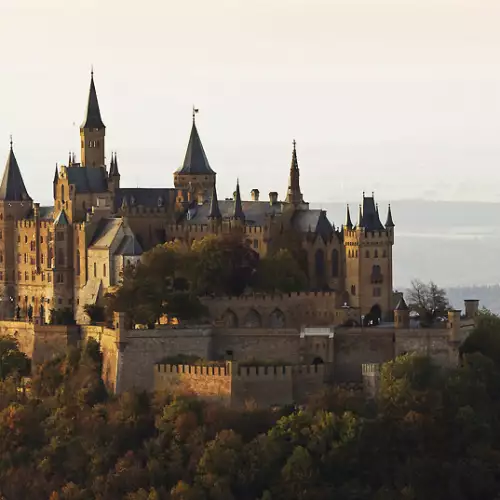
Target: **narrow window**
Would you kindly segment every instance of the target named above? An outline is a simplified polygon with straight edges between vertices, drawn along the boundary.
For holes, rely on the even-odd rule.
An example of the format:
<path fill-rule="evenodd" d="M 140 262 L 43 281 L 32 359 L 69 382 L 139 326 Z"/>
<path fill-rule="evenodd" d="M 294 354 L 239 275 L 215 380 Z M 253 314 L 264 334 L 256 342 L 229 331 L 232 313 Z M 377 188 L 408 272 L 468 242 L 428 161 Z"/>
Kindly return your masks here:
<path fill-rule="evenodd" d="M 95 262 L 93 266 L 94 268 L 94 277 L 97 277 L 97 265 Z"/>
<path fill-rule="evenodd" d="M 103 264 L 103 277 L 106 277 L 106 264 Z"/>

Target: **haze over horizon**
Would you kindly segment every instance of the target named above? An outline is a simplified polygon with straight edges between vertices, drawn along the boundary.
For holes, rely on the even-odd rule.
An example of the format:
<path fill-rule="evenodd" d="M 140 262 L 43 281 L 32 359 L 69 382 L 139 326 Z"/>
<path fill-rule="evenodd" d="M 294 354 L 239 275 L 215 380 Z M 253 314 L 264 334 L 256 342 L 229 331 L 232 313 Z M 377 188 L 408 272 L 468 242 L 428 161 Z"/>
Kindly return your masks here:
<path fill-rule="evenodd" d="M 79 131 L 88 92 L 90 68 L 93 64 L 103 119 L 107 127 L 107 152 L 118 150 L 123 186 L 172 185 L 172 173 L 182 162 L 189 134 L 192 104 L 200 109 L 197 123 L 211 165 L 218 172 L 218 189 L 223 196 L 231 194 L 238 176 L 245 194 L 257 186 L 263 193 L 274 190 L 285 192 L 293 138 L 297 140 L 303 193 L 308 201 L 325 202 L 359 199 L 362 191 L 375 191 L 379 199 L 500 200 L 500 151 L 499 130 L 500 104 L 499 33 L 497 27 L 500 3 L 490 0 L 480 2 L 451 0 L 345 1 L 296 0 L 265 2 L 187 0 L 183 2 L 151 0 L 140 3 L 91 0 L 69 6 L 65 0 L 3 0 L 0 6 L 0 43 L 5 49 L 0 67 L 0 159 L 7 156 L 10 133 L 30 195 L 44 203 L 50 202 L 54 163 L 65 163 L 70 149 L 79 155 Z"/>

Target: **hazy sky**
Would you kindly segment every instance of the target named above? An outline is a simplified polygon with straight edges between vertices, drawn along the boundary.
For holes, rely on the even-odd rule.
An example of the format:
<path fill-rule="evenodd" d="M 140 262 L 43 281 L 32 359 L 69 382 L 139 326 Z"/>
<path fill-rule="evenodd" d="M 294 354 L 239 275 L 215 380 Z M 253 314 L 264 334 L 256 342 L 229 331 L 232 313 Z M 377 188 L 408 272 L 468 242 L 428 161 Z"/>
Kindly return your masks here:
<path fill-rule="evenodd" d="M 65 163 L 70 149 L 78 152 L 79 132 L 88 91 L 90 67 L 93 63 L 103 119 L 107 127 L 107 151 L 118 150 L 123 186 L 172 186 L 172 172 L 182 162 L 190 130 L 192 104 L 200 109 L 197 123 L 210 163 L 217 172 L 220 196 L 229 196 L 239 176 L 243 192 L 278 190 L 284 197 L 291 154 L 292 138 L 297 140 L 303 193 L 308 201 L 340 201 L 358 198 L 363 190 L 375 191 L 381 200 L 409 198 L 500 200 L 500 2 L 496 0 L 245 0 L 142 0 L 0 0 L 0 158 L 7 156 L 10 132 L 14 135 L 15 150 L 30 194 L 44 203 L 50 200 L 54 163 Z"/>

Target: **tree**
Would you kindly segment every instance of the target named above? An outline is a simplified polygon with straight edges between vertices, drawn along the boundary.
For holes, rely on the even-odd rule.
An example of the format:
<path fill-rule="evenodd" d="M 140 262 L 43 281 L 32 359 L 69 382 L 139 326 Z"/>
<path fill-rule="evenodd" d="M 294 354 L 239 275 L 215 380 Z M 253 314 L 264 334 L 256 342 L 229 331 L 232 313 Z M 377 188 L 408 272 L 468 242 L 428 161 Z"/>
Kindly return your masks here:
<path fill-rule="evenodd" d="M 473 330 L 460 347 L 460 355 L 471 353 L 480 353 L 494 361 L 494 363 L 500 368 L 500 317 L 483 308 L 477 316 L 475 326 Z"/>
<path fill-rule="evenodd" d="M 89 317 L 92 323 L 103 323 L 106 319 L 105 309 L 103 306 L 95 304 L 87 304 L 83 307 L 85 312 Z"/>
<path fill-rule="evenodd" d="M 439 287 L 432 281 L 425 283 L 419 280 L 414 280 L 411 284 L 411 288 L 407 290 L 407 297 L 410 309 L 419 314 L 422 325 L 429 326 L 433 324 L 437 318 L 446 314 L 450 307 L 445 290 Z"/>
<path fill-rule="evenodd" d="M 307 285 L 307 278 L 290 251 L 286 249 L 280 249 L 277 253 L 268 256 L 261 259 L 257 268 L 256 285 L 256 289 L 270 293 L 277 292 L 287 293 L 303 291 Z"/>
<path fill-rule="evenodd" d="M 226 235 L 216 236 L 212 235 L 192 243 L 192 271 L 190 276 L 192 284 L 192 290 L 196 293 L 202 295 L 206 294 L 225 295 L 241 295 L 254 281 L 259 258 L 257 253 L 237 235 Z"/>
<path fill-rule="evenodd" d="M 19 343 L 14 337 L 8 336 L 0 337 L 0 380 L 4 380 L 8 377 L 13 375 L 24 376 L 28 376 L 30 373 L 30 360 L 24 353 L 19 350 Z"/>

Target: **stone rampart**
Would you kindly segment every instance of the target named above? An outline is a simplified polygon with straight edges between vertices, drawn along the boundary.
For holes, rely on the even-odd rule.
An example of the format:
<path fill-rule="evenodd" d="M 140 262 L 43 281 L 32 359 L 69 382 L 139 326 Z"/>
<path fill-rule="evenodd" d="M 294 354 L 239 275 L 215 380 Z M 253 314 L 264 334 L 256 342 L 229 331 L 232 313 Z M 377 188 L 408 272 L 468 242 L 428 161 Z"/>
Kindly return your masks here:
<path fill-rule="evenodd" d="M 193 395 L 206 400 L 217 401 L 235 408 L 241 408 L 249 406 L 261 407 L 280 406 L 295 403 L 305 403 L 309 397 L 322 389 L 324 385 L 324 366 L 295 366 L 291 365 L 275 366 L 243 366 L 228 361 L 224 366 L 208 365 L 179 365 L 157 364 L 154 369 L 154 389 L 160 391 L 167 391 L 173 394 Z"/>

